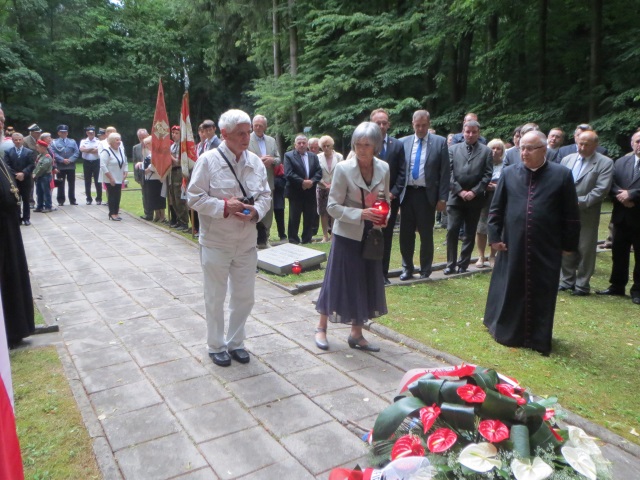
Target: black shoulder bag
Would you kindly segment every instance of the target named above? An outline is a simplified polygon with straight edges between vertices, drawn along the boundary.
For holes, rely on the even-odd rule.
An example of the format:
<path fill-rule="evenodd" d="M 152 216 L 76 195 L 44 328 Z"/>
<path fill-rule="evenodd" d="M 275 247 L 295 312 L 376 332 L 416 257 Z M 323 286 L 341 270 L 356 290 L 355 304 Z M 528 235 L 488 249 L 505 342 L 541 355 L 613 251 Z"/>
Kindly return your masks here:
<path fill-rule="evenodd" d="M 374 260 L 378 261 L 383 259 L 384 251 L 384 239 L 382 230 L 380 229 L 373 228 L 373 222 L 366 220 L 364 228 L 362 242 L 362 255 L 365 260 Z M 364 191 L 361 187 L 362 208 L 365 209 Z"/>

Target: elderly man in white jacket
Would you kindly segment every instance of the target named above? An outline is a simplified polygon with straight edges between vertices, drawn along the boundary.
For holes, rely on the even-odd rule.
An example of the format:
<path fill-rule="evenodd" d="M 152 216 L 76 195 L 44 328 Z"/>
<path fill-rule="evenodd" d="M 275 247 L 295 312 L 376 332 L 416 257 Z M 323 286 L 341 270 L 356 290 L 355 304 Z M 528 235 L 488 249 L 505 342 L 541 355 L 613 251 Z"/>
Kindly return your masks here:
<path fill-rule="evenodd" d="M 244 347 L 245 331 L 244 326 L 254 304 L 255 273 L 257 264 L 256 225 L 270 208 L 271 198 L 266 169 L 258 156 L 248 151 L 251 129 L 251 119 L 244 111 L 230 110 L 221 115 L 218 125 L 224 140 L 218 148 L 207 151 L 200 156 L 194 168 L 187 193 L 189 207 L 199 212 L 201 225 L 199 238 L 201 263 L 204 275 L 204 292 L 206 312 L 208 353 L 213 362 L 220 366 L 229 366 L 232 358 L 241 363 L 248 363 L 250 358 Z M 229 309 L 229 323 L 226 336 L 224 330 L 224 304 L 228 286 L 230 294 Z"/>

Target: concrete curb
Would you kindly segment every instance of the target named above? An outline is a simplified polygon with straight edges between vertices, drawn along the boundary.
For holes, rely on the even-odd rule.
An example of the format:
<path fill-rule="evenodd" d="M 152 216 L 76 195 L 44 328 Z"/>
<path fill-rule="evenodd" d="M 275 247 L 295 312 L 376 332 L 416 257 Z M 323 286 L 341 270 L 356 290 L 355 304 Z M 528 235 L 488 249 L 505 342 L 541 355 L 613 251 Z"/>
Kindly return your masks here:
<path fill-rule="evenodd" d="M 565 421 L 569 424 L 581 428 L 590 435 L 606 442 L 618 448 L 635 457 L 640 458 L 640 446 L 632 443 L 602 426 L 594 423 L 562 407 L 562 411 L 566 414 Z M 436 358 L 453 365 L 459 365 L 465 361 L 455 356 L 432 348 L 392 330 L 385 326 L 374 322 L 369 322 L 365 327 L 372 332 L 385 338 L 407 346 L 413 349 Z"/>

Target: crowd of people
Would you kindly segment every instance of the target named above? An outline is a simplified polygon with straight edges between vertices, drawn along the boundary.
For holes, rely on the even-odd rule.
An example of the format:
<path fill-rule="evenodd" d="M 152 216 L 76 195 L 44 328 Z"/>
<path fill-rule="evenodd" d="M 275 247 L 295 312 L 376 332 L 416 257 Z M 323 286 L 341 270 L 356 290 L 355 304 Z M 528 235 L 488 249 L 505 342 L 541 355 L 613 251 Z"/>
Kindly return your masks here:
<path fill-rule="evenodd" d="M 609 288 L 596 293 L 604 295 L 624 295 L 629 276 L 631 250 L 635 256 L 631 300 L 640 305 L 640 131 L 633 133 L 630 153 L 614 162 L 600 144 L 597 133 L 588 123 L 576 126 L 573 144 L 564 145 L 565 133 L 553 127 L 546 136 L 534 122 L 515 128 L 511 141 L 483 138 L 477 114 L 465 114 L 461 132 L 442 137 L 431 129 L 431 115 L 425 110 L 415 110 L 412 119 L 413 134 L 397 139 L 390 136 L 389 112 L 378 108 L 354 132 L 348 157 L 335 151 L 332 137 L 308 138 L 303 134 L 296 135 L 293 148 L 281 157 L 275 139 L 267 134 L 267 118 L 231 109 L 220 117 L 221 141 L 214 121 L 205 119 L 198 127 L 197 160 L 184 167 L 180 160 L 180 126 L 171 127 L 173 161 L 168 174 L 161 178 L 151 160 L 151 138 L 145 128 L 136 132 L 140 142 L 131 149 L 135 179 L 142 185 L 144 220 L 168 223 L 172 228 L 199 233 L 205 277 L 209 352 L 215 364 L 229 365 L 231 357 L 245 363 L 249 358 L 243 348 L 244 324 L 254 302 L 250 273 L 255 272 L 256 249 L 270 248 L 269 235 L 275 217 L 279 241 L 308 245 L 321 229 L 323 242 L 331 242 L 331 251 L 317 309 L 321 316 L 314 336 L 318 347 L 326 350 L 328 320 L 352 324 L 348 343 L 353 349 L 378 350 L 362 337 L 362 323 L 385 313 L 384 285 L 389 283 L 390 254 L 397 222 L 402 266 L 400 282 L 432 276 L 436 222 L 447 230 L 445 275 L 466 273 L 475 247 L 478 251 L 477 268 L 494 267 L 484 320 L 495 340 L 506 345 L 528 347 L 548 355 L 557 293 L 567 291 L 577 297 L 590 295 L 602 202 L 609 196 L 614 204 L 609 236 L 614 259 Z M 56 139 L 33 123 L 26 138 L 18 132 L 3 138 L 2 153 L 11 189 L 6 190 L 21 201 L 20 222 L 30 225 L 30 204 L 36 212 L 51 212 L 51 189 L 56 186 L 58 205 L 75 204 L 75 166 L 82 158 L 87 206 L 94 201 L 102 203 L 102 184 L 107 192 L 110 220 L 119 221 L 120 191 L 128 175 L 127 159 L 120 135 L 111 127 L 104 130 L 89 126 L 79 144 L 68 137 L 68 125 L 58 125 Z M 381 228 L 385 244 L 380 260 L 363 259 L 359 253 L 365 233 L 372 228 Z M 231 286 L 230 328 L 225 337 L 223 309 L 228 278 Z M 379 193 L 389 202 L 389 212 L 383 220 L 372 206 Z M 417 267 L 414 261 L 417 236 L 420 242 Z M 288 201 L 289 217 L 285 228 L 285 197 Z"/>

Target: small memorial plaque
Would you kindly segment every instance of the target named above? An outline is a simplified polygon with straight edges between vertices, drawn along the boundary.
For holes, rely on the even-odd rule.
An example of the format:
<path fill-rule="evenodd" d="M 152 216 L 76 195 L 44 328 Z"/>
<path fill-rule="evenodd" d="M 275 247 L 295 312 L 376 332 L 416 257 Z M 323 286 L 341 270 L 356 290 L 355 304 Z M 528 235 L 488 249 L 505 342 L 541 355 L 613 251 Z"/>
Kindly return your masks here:
<path fill-rule="evenodd" d="M 269 272 L 281 275 L 286 275 L 291 273 L 292 264 L 297 261 L 302 267 L 303 271 L 319 265 L 326 260 L 326 253 L 299 245 L 287 243 L 281 245 L 258 251 L 258 267 Z"/>

